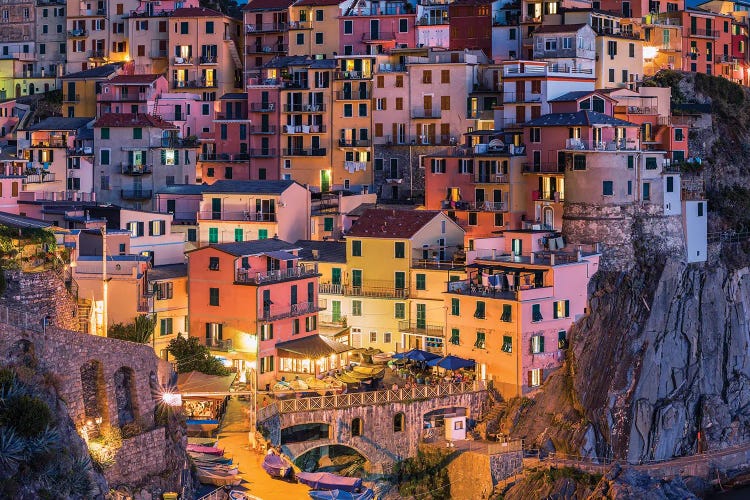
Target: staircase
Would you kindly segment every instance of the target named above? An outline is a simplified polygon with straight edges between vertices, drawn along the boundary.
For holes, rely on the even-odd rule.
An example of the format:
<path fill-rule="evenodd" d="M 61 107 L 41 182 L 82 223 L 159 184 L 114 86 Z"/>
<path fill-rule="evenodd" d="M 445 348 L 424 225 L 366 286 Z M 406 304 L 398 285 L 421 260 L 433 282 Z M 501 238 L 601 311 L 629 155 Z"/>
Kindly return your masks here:
<path fill-rule="evenodd" d="M 152 111 L 152 115 L 157 118 L 160 118 L 160 115 L 158 113 L 158 107 L 159 95 L 157 95 L 154 99 L 153 109 Z"/>
<path fill-rule="evenodd" d="M 474 439 L 488 439 L 488 434 L 496 434 L 499 426 L 499 419 L 501 414 L 505 412 L 507 405 L 504 401 L 494 401 L 491 407 L 483 416 L 481 420 L 470 432 L 470 433 Z"/>
<path fill-rule="evenodd" d="M 243 67 L 242 61 L 235 43 L 234 40 L 226 36 L 225 37 L 225 42 L 227 42 L 230 55 L 235 65 L 235 69 L 241 70 Z"/>
<path fill-rule="evenodd" d="M 78 309 L 79 331 L 82 333 L 93 333 L 89 331 L 90 326 L 91 306 L 91 302 L 88 300 L 78 298 Z"/>

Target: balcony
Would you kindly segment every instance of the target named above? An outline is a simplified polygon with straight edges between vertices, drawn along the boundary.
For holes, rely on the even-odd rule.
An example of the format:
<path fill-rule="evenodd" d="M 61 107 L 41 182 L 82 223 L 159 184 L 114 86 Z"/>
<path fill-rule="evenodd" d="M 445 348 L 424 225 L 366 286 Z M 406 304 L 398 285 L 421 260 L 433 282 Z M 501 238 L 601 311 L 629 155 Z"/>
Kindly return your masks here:
<path fill-rule="evenodd" d="M 411 112 L 411 118 L 420 120 L 423 119 L 441 119 L 441 110 L 436 110 L 420 108 L 414 108 Z"/>
<path fill-rule="evenodd" d="M 271 112 L 275 111 L 276 107 L 276 103 L 268 102 L 254 102 L 250 104 L 250 110 L 254 112 Z"/>
<path fill-rule="evenodd" d="M 655 106 L 642 105 L 638 106 L 634 105 L 614 105 L 614 113 L 619 114 L 651 115 L 658 115 L 658 108 Z"/>
<path fill-rule="evenodd" d="M 314 302 L 300 302 L 302 303 L 292 304 L 288 306 L 267 306 L 257 313 L 259 321 L 268 322 L 310 314 L 316 313 L 321 310 L 318 304 Z"/>
<path fill-rule="evenodd" d="M 65 93 L 63 96 L 63 102 L 70 103 L 75 103 L 80 102 L 80 94 L 69 94 Z"/>
<path fill-rule="evenodd" d="M 295 21 L 290 21 L 288 24 L 288 29 L 294 29 L 305 30 L 312 29 L 311 23 L 309 22 Z"/>
<path fill-rule="evenodd" d="M 241 122 L 246 122 L 251 120 L 247 117 L 240 114 L 233 114 L 235 113 L 227 114 L 224 113 L 216 115 L 215 121 Z"/>
<path fill-rule="evenodd" d="M 719 30 L 709 30 L 703 29 L 691 28 L 690 32 L 690 36 L 696 37 L 717 38 L 719 37 Z"/>
<path fill-rule="evenodd" d="M 371 93 L 369 89 L 362 91 L 358 90 L 354 91 L 340 91 L 336 93 L 336 100 L 367 100 L 372 97 Z"/>
<path fill-rule="evenodd" d="M 88 36 L 88 31 L 85 29 L 75 29 L 73 30 L 69 30 L 68 33 L 68 37 L 71 38 L 84 38 Z"/>
<path fill-rule="evenodd" d="M 476 283 L 471 280 L 461 280 L 459 281 L 449 282 L 447 288 L 447 293 L 451 293 L 465 295 L 506 300 L 530 300 L 536 298 L 544 298 L 545 294 L 551 296 L 554 287 L 546 287 L 532 282 L 528 284 L 518 285 L 514 286 L 502 285 L 498 287 L 484 286 Z M 488 319 L 486 316 L 479 319 Z"/>
<path fill-rule="evenodd" d="M 148 175 L 153 173 L 153 169 L 152 165 L 132 165 L 123 163 L 121 166 L 121 173 L 124 175 L 133 176 L 137 176 Z"/>
<path fill-rule="evenodd" d="M 173 64 L 177 66 L 184 65 L 192 65 L 193 61 L 192 57 L 174 57 L 173 60 Z"/>
<path fill-rule="evenodd" d="M 124 200 L 140 201 L 147 200 L 151 200 L 153 194 L 151 190 L 143 190 L 141 189 L 131 190 L 121 189 L 121 198 Z"/>
<path fill-rule="evenodd" d="M 496 212 L 507 212 L 507 203 L 503 202 L 482 201 L 480 202 L 472 201 L 474 202 L 464 202 L 464 204 L 467 208 L 466 209 L 473 211 Z"/>
<path fill-rule="evenodd" d="M 338 143 L 339 147 L 349 148 L 368 147 L 372 146 L 372 141 L 368 140 L 346 139 L 339 139 Z"/>
<path fill-rule="evenodd" d="M 505 184 L 509 183 L 509 176 L 506 174 L 496 174 L 474 173 L 474 182 L 478 184 Z"/>
<path fill-rule="evenodd" d="M 162 137 L 161 142 L 161 147 L 166 148 L 196 148 L 200 146 L 200 144 L 197 138 L 182 138 L 170 136 L 168 137 Z M 176 116 L 173 116 L 170 121 L 180 121 L 186 119 L 186 115 L 180 115 Z"/>
<path fill-rule="evenodd" d="M 309 134 L 326 133 L 326 126 L 321 124 L 319 125 L 283 125 L 281 129 L 282 133 L 287 134 Z"/>
<path fill-rule="evenodd" d="M 260 272 L 256 272 L 248 269 L 238 269 L 236 272 L 235 283 L 257 285 L 302 278 L 318 276 L 318 271 L 317 264 L 307 265 L 301 264 L 289 269 Z"/>
<path fill-rule="evenodd" d="M 262 45 L 254 44 L 246 46 L 246 54 L 251 55 L 266 53 L 270 54 L 273 53 L 285 53 L 288 49 L 287 44 L 281 43 L 275 43 L 277 44 L 266 45 Z"/>
<path fill-rule="evenodd" d="M 389 146 L 456 146 L 457 142 L 457 138 L 455 136 L 443 135 L 437 135 L 405 136 L 394 138 L 388 135 L 384 136 L 385 144 Z"/>
<path fill-rule="evenodd" d="M 89 55 L 89 59 L 105 59 L 106 57 L 106 52 L 103 50 L 92 50 Z"/>
<path fill-rule="evenodd" d="M 82 148 L 69 148 L 67 152 L 69 157 L 79 157 L 94 156 L 93 147 L 84 147 Z"/>
<path fill-rule="evenodd" d="M 257 149 L 255 148 L 251 148 L 248 153 L 250 158 L 271 158 L 277 156 L 277 150 L 272 148 L 266 149 L 261 148 Z"/>
<path fill-rule="evenodd" d="M 534 190 L 532 193 L 532 199 L 535 201 L 564 202 L 564 193 L 560 191 L 554 191 L 548 190 L 544 191 Z"/>
<path fill-rule="evenodd" d="M 555 162 L 544 162 L 542 163 L 522 163 L 522 173 L 527 174 L 532 174 L 545 173 L 549 174 L 556 173 L 564 173 L 566 167 Z"/>
<path fill-rule="evenodd" d="M 167 50 L 152 50 L 150 53 L 150 57 L 154 59 L 164 59 L 168 58 L 168 54 Z"/>
<path fill-rule="evenodd" d="M 252 135 L 256 135 L 277 134 L 277 127 L 274 125 L 269 125 L 264 127 L 262 126 L 257 126 L 251 125 L 248 132 Z"/>
<path fill-rule="evenodd" d="M 381 63 L 378 67 L 378 72 L 381 73 L 402 72 L 406 72 L 406 66 L 402 64 Z"/>
<path fill-rule="evenodd" d="M 239 153 L 235 154 L 223 153 L 203 153 L 199 155 L 199 161 L 208 162 L 245 162 L 249 161 L 250 157 L 249 153 Z"/>
<path fill-rule="evenodd" d="M 325 112 L 326 108 L 325 104 L 321 103 L 314 103 L 312 104 L 284 104 L 282 110 L 285 113 L 320 113 Z"/>
<path fill-rule="evenodd" d="M 326 155 L 326 148 L 286 148 L 282 150 L 282 156 L 313 156 L 320 157 Z"/>
<path fill-rule="evenodd" d="M 365 43 L 375 43 L 385 41 L 390 41 L 395 40 L 396 37 L 394 32 L 380 31 L 376 32 L 363 33 L 362 37 L 362 41 Z"/>
<path fill-rule="evenodd" d="M 372 78 L 372 74 L 368 72 L 356 71 L 335 71 L 334 74 L 334 80 L 355 80 L 370 79 Z"/>
<path fill-rule="evenodd" d="M 638 150 L 638 146 L 635 140 L 630 139 L 628 140 L 597 141 L 593 141 L 578 139 L 566 139 L 566 149 L 572 150 L 591 151 L 609 152 L 618 151 L 633 151 Z"/>
<path fill-rule="evenodd" d="M 246 211 L 201 211 L 197 213 L 197 220 L 209 220 L 232 221 L 263 222 L 277 222 L 277 213 L 266 213 Z"/>
<path fill-rule="evenodd" d="M 217 82 L 213 80 L 209 81 L 200 79 L 202 80 L 193 80 L 173 81 L 173 89 L 192 88 L 217 88 Z"/>
<path fill-rule="evenodd" d="M 217 58 L 217 56 L 201 56 L 199 59 L 199 64 L 204 65 L 214 65 L 218 63 Z"/>
<path fill-rule="evenodd" d="M 37 174 L 30 174 L 25 176 L 23 180 L 23 184 L 38 184 L 50 182 L 54 182 L 56 181 L 54 173 L 41 173 Z"/>
<path fill-rule="evenodd" d="M 233 346 L 232 339 L 218 339 L 209 337 L 205 339 L 205 345 L 210 349 L 214 351 L 220 351 L 227 352 L 233 350 Z"/>
<path fill-rule="evenodd" d="M 408 288 L 395 288 L 393 282 L 383 281 L 367 281 L 362 285 L 358 286 L 335 284 L 327 283 L 319 284 L 319 293 L 357 297 L 387 298 L 400 299 L 405 299 L 409 297 L 409 292 Z"/>
<path fill-rule="evenodd" d="M 37 142 L 36 144 L 31 144 L 30 148 L 48 149 L 49 148 L 67 148 L 67 140 L 64 138 L 52 137 L 46 140 Z"/>
<path fill-rule="evenodd" d="M 265 33 L 278 32 L 285 31 L 288 27 L 288 23 L 266 23 L 246 24 L 246 34 L 261 33 Z"/>
<path fill-rule="evenodd" d="M 509 92 L 504 94 L 504 103 L 536 103 L 541 102 L 541 94 L 525 93 L 521 93 Z"/>
<path fill-rule="evenodd" d="M 432 337 L 445 337 L 445 327 L 441 325 L 433 325 L 420 322 L 399 321 L 398 326 L 400 332 L 421 335 Z"/>

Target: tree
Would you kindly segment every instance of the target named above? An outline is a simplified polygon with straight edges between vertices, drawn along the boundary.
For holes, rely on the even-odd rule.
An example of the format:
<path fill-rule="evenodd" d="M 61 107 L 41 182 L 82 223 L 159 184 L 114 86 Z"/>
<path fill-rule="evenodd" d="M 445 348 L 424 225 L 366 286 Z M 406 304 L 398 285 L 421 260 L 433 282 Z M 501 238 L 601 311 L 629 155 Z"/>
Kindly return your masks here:
<path fill-rule="evenodd" d="M 154 332 L 156 324 L 156 315 L 142 315 L 135 318 L 133 322 L 128 324 L 118 323 L 112 325 L 108 328 L 107 337 L 112 338 L 145 344 L 149 343 Z"/>
<path fill-rule="evenodd" d="M 174 356 L 176 364 L 176 371 L 179 373 L 184 373 L 192 371 L 198 371 L 207 374 L 224 376 L 232 373 L 222 363 L 219 359 L 211 355 L 210 351 L 207 347 L 200 343 L 196 337 L 183 338 L 179 336 L 171 340 L 167 348 L 168 352 Z"/>

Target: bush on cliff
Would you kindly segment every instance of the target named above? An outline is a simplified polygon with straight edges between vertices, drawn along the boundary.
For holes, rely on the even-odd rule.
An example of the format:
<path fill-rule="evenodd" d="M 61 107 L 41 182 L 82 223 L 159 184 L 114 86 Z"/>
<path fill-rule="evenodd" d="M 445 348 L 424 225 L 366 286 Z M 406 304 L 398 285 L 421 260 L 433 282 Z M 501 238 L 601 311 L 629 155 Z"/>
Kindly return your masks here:
<path fill-rule="evenodd" d="M 26 438 L 38 437 L 51 424 L 52 418 L 51 412 L 47 404 L 38 398 L 27 395 L 18 395 L 3 401 L 2 409 L 0 411 L 0 423 L 6 426 L 13 427 L 17 433 Z"/>
<path fill-rule="evenodd" d="M 414 497 L 429 500 L 447 500 L 452 498 L 447 466 L 451 456 L 435 450 L 425 451 L 420 449 L 415 458 L 409 458 L 398 463 L 395 470 L 399 493 L 403 497 Z"/>
<path fill-rule="evenodd" d="M 156 315 L 142 315 L 135 318 L 134 322 L 126 324 L 117 323 L 108 328 L 107 335 L 110 338 L 145 344 L 149 343 L 155 330 L 156 322 Z"/>
<path fill-rule="evenodd" d="M 170 341 L 167 349 L 170 354 L 174 356 L 178 373 L 184 373 L 192 371 L 198 371 L 206 374 L 213 375 L 225 376 L 231 373 L 228 369 L 224 367 L 221 361 L 215 357 L 211 355 L 209 348 L 203 345 L 194 337 L 186 338 L 178 337 Z"/>

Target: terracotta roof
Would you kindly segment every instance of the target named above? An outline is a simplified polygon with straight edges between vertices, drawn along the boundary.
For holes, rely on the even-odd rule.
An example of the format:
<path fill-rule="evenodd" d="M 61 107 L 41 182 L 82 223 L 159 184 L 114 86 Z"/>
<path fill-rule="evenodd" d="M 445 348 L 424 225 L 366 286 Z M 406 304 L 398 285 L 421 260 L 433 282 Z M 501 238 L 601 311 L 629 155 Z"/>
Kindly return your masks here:
<path fill-rule="evenodd" d="M 185 7 L 174 10 L 171 17 L 226 17 L 223 13 L 210 9 L 202 7 Z"/>
<path fill-rule="evenodd" d="M 532 34 L 532 35 L 548 33 L 569 33 L 576 32 L 588 24 L 584 23 L 579 24 L 561 25 L 543 25 L 536 29 Z"/>
<path fill-rule="evenodd" d="M 294 0 L 251 0 L 241 9 L 247 11 L 270 10 L 285 10 L 294 3 Z"/>
<path fill-rule="evenodd" d="M 439 214 L 440 211 L 384 209 L 367 209 L 353 225 L 347 235 L 353 237 L 375 237 L 405 239 L 411 237 Z"/>
<path fill-rule="evenodd" d="M 178 128 L 173 124 L 155 116 L 147 114 L 131 114 L 105 113 L 94 123 L 94 127 L 150 127 L 166 129 L 174 129 Z"/>
<path fill-rule="evenodd" d="M 163 75 L 157 74 L 142 74 L 140 75 L 119 75 L 109 80 L 110 83 L 121 84 L 151 84 Z"/>
<path fill-rule="evenodd" d="M 340 0 L 299 0 L 293 4 L 296 6 L 329 6 L 338 5 L 341 3 Z"/>
<path fill-rule="evenodd" d="M 449 4 L 449 8 L 454 6 L 479 5 L 484 5 L 493 3 L 494 0 L 455 0 L 454 2 Z"/>

